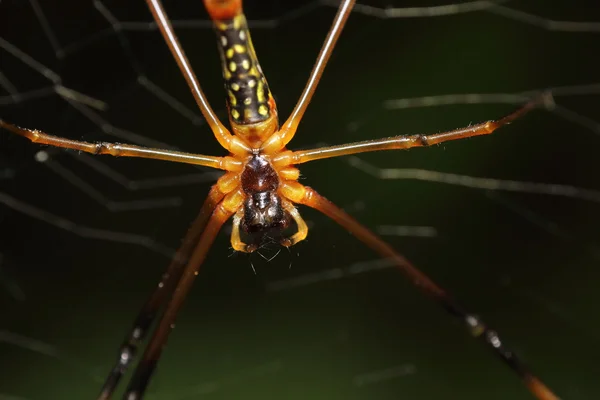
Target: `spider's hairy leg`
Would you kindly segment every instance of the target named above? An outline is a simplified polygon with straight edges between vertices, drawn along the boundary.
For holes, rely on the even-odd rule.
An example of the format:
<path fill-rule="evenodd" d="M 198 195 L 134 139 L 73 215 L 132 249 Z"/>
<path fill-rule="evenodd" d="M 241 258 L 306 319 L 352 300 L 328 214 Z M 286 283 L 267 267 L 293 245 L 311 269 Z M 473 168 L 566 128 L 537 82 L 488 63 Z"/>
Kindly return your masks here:
<path fill-rule="evenodd" d="M 242 206 L 245 195 L 240 187 L 226 195 L 213 211 L 204 230 L 200 236 L 199 240 L 182 272 L 181 277 L 174 290 L 171 298 L 136 369 L 123 397 L 125 400 L 134 399 L 141 399 L 155 369 L 170 332 L 173 329 L 176 317 L 190 290 L 200 267 L 204 261 L 218 233 L 225 222 Z"/>
<path fill-rule="evenodd" d="M 354 0 L 342 0 L 339 7 L 336 15 L 311 72 L 306 85 L 295 107 L 290 115 L 279 131 L 270 136 L 261 146 L 261 152 L 267 154 L 274 154 L 284 148 L 294 136 L 302 118 L 311 100 L 334 48 L 356 1 Z"/>
<path fill-rule="evenodd" d="M 547 102 L 549 94 L 544 94 L 502 118 L 488 121 L 474 125 L 445 132 L 430 134 L 402 135 L 381 139 L 377 139 L 307 150 L 283 152 L 279 155 L 274 157 L 274 164 L 298 164 L 321 159 L 330 158 L 367 152 L 404 149 L 434 145 L 449 141 L 490 134 L 499 128 L 523 116 L 534 108 L 542 101 Z"/>
<path fill-rule="evenodd" d="M 241 207 L 236 213 L 233 218 L 231 238 L 231 243 L 232 247 L 235 251 L 242 252 L 250 253 L 254 252 L 258 247 L 254 244 L 247 244 L 242 241 L 240 233 L 240 226 L 244 213 L 243 207 Z"/>
<path fill-rule="evenodd" d="M 284 180 L 296 181 L 298 180 L 300 175 L 300 171 L 296 168 L 295 167 L 285 166 L 286 167 L 277 170 L 279 177 Z"/>
<path fill-rule="evenodd" d="M 534 396 L 540 400 L 555 400 L 559 399 L 547 386 L 534 375 L 529 370 L 514 353 L 505 347 L 498 334 L 490 328 L 480 319 L 467 311 L 453 299 L 448 293 L 380 238 L 338 207 L 311 188 L 294 181 L 294 185 L 281 185 L 287 198 L 295 202 L 306 205 L 319 211 L 333 220 L 383 257 L 394 262 L 399 269 L 408 277 L 415 286 L 442 306 L 449 314 L 458 319 L 466 326 L 472 336 L 480 340 L 509 366 L 521 379 Z"/>
<path fill-rule="evenodd" d="M 211 215 L 226 194 L 231 192 L 238 186 L 239 174 L 233 173 L 227 173 L 219 178 L 217 182 L 211 189 L 198 215 L 188 230 L 170 265 L 163 274 L 159 283 L 138 314 L 131 329 L 127 334 L 119 350 L 117 359 L 100 392 L 97 400 L 109 400 L 118 385 L 120 380 L 135 358 L 139 346 L 145 338 L 160 309 L 171 295 L 176 284 L 180 278 L 185 264 L 206 226 Z"/>
<path fill-rule="evenodd" d="M 185 78 L 188 85 L 200 110 L 221 146 L 233 154 L 238 155 L 247 155 L 250 151 L 250 147 L 242 139 L 231 134 L 218 118 L 216 114 L 212 109 L 205 95 L 202 90 L 197 78 L 183 49 L 179 42 L 160 0 L 146 0 L 152 14 L 181 72 Z"/>
<path fill-rule="evenodd" d="M 306 223 L 294 205 L 289 202 L 284 200 L 283 205 L 284 209 L 288 212 L 296 223 L 297 227 L 297 232 L 289 238 L 286 238 L 281 241 L 281 244 L 286 247 L 289 247 L 307 238 L 308 231 L 308 227 Z"/>
<path fill-rule="evenodd" d="M 199 165 L 219 169 L 231 171 L 239 171 L 242 167 L 242 162 L 234 157 L 220 157 L 203 155 L 169 150 L 150 148 L 135 145 L 103 142 L 87 142 L 68 139 L 48 134 L 41 131 L 22 128 L 2 120 L 0 120 L 0 127 L 20 136 L 27 138 L 32 142 L 67 149 L 81 151 L 95 155 L 104 154 L 120 157 L 128 157 L 154 159 L 180 163 Z"/>
<path fill-rule="evenodd" d="M 161 280 L 148 300 L 144 305 L 135 320 L 131 330 L 127 335 L 119 351 L 117 361 L 102 388 L 98 400 L 106 400 L 110 398 L 126 370 L 133 360 L 137 352 L 138 347 L 145 337 L 160 308 L 171 293 L 175 284 L 181 276 L 182 268 L 206 225 L 211 214 L 224 195 L 215 184 L 211 190 L 203 205 L 199 214 L 190 227 L 170 265 L 162 276 Z"/>

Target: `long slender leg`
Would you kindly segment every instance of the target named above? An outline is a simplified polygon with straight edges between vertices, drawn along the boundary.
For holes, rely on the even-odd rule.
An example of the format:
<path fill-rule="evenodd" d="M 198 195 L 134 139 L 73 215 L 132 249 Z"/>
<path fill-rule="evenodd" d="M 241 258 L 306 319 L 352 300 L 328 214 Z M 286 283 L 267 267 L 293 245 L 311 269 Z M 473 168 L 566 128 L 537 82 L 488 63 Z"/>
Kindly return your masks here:
<path fill-rule="evenodd" d="M 187 264 L 159 323 L 129 384 L 123 399 L 128 400 L 141 399 L 157 363 L 179 311 L 191 288 L 200 267 L 206 257 L 215 238 L 225 221 L 231 217 L 243 203 L 244 193 L 239 189 L 226 196 L 213 212 L 204 231 Z"/>
<path fill-rule="evenodd" d="M 312 70 L 306 85 L 302 93 L 298 102 L 287 120 L 281 127 L 280 131 L 272 136 L 262 144 L 261 151 L 264 153 L 271 154 L 285 147 L 295 134 L 298 126 L 314 93 L 333 50 L 356 0 L 343 0 L 340 4 L 339 8 Z"/>
<path fill-rule="evenodd" d="M 239 138 L 232 135 L 220 121 L 208 102 L 201 88 L 197 78 L 183 49 L 178 40 L 162 5 L 160 0 L 146 0 L 156 22 L 170 50 L 187 82 L 199 108 L 221 146 L 235 154 L 242 155 L 250 152 L 250 148 Z"/>
<path fill-rule="evenodd" d="M 491 329 L 475 316 L 469 313 L 453 299 L 449 295 L 445 290 L 440 287 L 405 258 L 398 253 L 389 245 L 338 207 L 309 187 L 295 186 L 293 191 L 288 192 L 296 195 L 300 203 L 316 209 L 332 219 L 382 256 L 394 261 L 400 270 L 411 280 L 413 284 L 435 300 L 449 313 L 463 322 L 473 336 L 481 340 L 514 371 L 518 374 L 529 390 L 540 400 L 558 400 L 559 398 L 524 365 L 514 353 L 505 347 L 497 333 Z"/>
<path fill-rule="evenodd" d="M 491 134 L 497 129 L 521 117 L 538 105 L 541 99 L 535 99 L 508 115 L 498 120 L 492 120 L 474 125 L 445 132 L 433 134 L 402 135 L 381 139 L 364 141 L 334 146 L 291 152 L 285 152 L 275 158 L 274 162 L 279 165 L 298 164 L 316 160 L 374 151 L 404 149 L 415 147 L 429 146 L 452 140 L 462 139 L 475 136 Z"/>
<path fill-rule="evenodd" d="M 134 359 L 140 344 L 144 339 L 158 312 L 172 293 L 175 285 L 180 279 L 185 263 L 203 231 L 214 209 L 225 195 L 216 184 L 211 190 L 201 209 L 200 213 L 192 224 L 184 238 L 173 260 L 163 275 L 159 283 L 150 297 L 144 305 L 135 320 L 120 349 L 115 365 L 106 379 L 97 400 L 109 400 L 123 375 Z"/>
<path fill-rule="evenodd" d="M 217 169 L 222 169 L 232 171 L 239 171 L 242 166 L 242 162 L 230 157 L 224 157 L 208 156 L 190 153 L 169 150 L 149 148 L 140 146 L 126 144 L 102 142 L 89 142 L 72 140 L 48 134 L 38 130 L 32 130 L 19 127 L 4 121 L 0 119 L 0 127 L 8 130 L 13 133 L 26 138 L 33 142 L 67 149 L 71 149 L 81 151 L 95 155 L 102 154 L 106 154 L 118 157 L 129 157 L 155 159 L 187 164 L 200 165 Z"/>

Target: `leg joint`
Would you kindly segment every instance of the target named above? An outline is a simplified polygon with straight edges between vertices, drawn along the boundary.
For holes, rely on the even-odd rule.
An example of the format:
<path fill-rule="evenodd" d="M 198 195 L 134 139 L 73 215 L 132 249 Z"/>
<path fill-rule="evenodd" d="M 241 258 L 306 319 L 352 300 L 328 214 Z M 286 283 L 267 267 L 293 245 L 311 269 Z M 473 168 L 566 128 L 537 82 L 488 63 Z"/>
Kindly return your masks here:
<path fill-rule="evenodd" d="M 418 134 L 420 135 L 416 135 L 416 141 L 423 146 L 426 147 L 431 145 L 427 136 L 426 135 Z"/>

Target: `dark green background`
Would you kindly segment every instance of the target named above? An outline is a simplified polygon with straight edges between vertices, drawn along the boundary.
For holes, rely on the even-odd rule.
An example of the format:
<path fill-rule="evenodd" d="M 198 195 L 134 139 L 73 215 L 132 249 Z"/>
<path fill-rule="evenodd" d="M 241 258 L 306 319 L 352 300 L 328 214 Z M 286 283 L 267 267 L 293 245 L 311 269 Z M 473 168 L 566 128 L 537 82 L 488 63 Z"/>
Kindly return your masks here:
<path fill-rule="evenodd" d="M 226 232 L 220 235 L 179 318 L 146 398 L 151 399 L 531 399 L 518 379 L 454 321 L 411 286 L 395 269 L 387 268 L 275 291 L 282 281 L 375 260 L 377 256 L 323 216 L 302 207 L 301 212 L 313 225 L 307 240 L 267 262 L 258 255 L 232 255 Z M 600 12 L 595 1 L 551 2 L 506 2 L 506 6 L 549 20 L 596 21 L 596 31 L 554 31 L 486 11 L 437 18 L 383 19 L 354 12 L 291 148 L 346 142 L 406 133 L 435 132 L 501 116 L 515 105 L 497 103 L 386 110 L 385 100 L 435 95 L 474 93 L 510 93 L 561 86 L 582 86 L 569 95 L 556 91 L 557 112 L 539 110 L 492 136 L 410 151 L 361 155 L 361 159 L 380 168 L 421 168 L 473 176 L 570 185 L 597 190 L 600 142 L 598 70 Z M 432 182 L 378 180 L 339 158 L 302 165 L 303 183 L 312 186 L 373 229 L 387 225 L 434 226 L 436 238 L 385 237 L 389 242 L 500 332 L 501 336 L 563 399 L 599 399 L 599 240 L 600 204 L 554 196 L 476 190 Z M 0 395 L 28 399 L 94 399 L 128 326 L 170 260 L 146 247 L 81 237 L 2 205 L 0 209 L 0 333 Z M 60 75 L 65 86 L 106 102 L 109 108 L 98 116 L 114 126 L 188 151 L 223 155 L 206 126 L 194 124 L 136 83 L 142 73 L 199 117 L 199 113 L 158 32 L 129 27 L 117 36 L 91 2 L 43 1 L 41 6 L 67 55 L 58 60 L 29 3 L 14 0 L 0 3 L 1 37 Z M 40 148 L 4 132 L 0 133 L 0 168 L 14 172 L 13 178 L 0 180 L 1 191 L 23 202 L 86 227 L 141 234 L 174 249 L 207 192 L 210 182 L 131 192 L 65 152 L 51 152 L 51 160 L 92 185 L 110 199 L 124 201 L 173 196 L 182 198 L 182 206 L 141 211 L 111 212 L 32 157 Z M 247 1 L 248 19 L 261 21 L 252 32 L 257 51 L 282 115 L 287 117 L 300 93 L 335 10 L 315 2 Z M 77 139 L 116 141 L 55 94 L 0 107 L 0 116 L 21 125 Z M 217 54 L 211 29 L 180 25 L 177 31 L 213 107 L 223 115 L 224 105 Z M 103 159 L 99 162 L 133 180 L 193 174 L 203 170 L 147 160 Z M 51 83 L 1 48 L 0 70 L 20 92 L 47 87 Z M 119 21 L 151 21 L 142 0 L 103 2 Z M 167 2 L 167 11 L 174 20 L 205 20 L 200 0 Z M 451 4 L 442 0 L 425 2 L 389 1 L 360 2 L 382 8 Z M 132 58 L 123 50 L 118 38 L 125 39 Z M 263 251 L 268 258 L 278 252 L 275 247 Z"/>

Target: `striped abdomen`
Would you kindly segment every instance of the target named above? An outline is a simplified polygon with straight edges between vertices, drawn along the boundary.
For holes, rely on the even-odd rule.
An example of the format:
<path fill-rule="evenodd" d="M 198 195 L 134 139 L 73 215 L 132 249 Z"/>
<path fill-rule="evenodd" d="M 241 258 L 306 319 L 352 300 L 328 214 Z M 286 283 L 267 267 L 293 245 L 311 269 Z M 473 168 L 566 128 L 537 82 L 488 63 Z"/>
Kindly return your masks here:
<path fill-rule="evenodd" d="M 232 124 L 247 125 L 260 123 L 276 116 L 275 104 L 270 92 L 268 85 L 257 59 L 251 40 L 245 17 L 242 12 L 240 0 L 205 0 L 205 5 L 214 23 L 222 65 L 230 119 Z"/>

